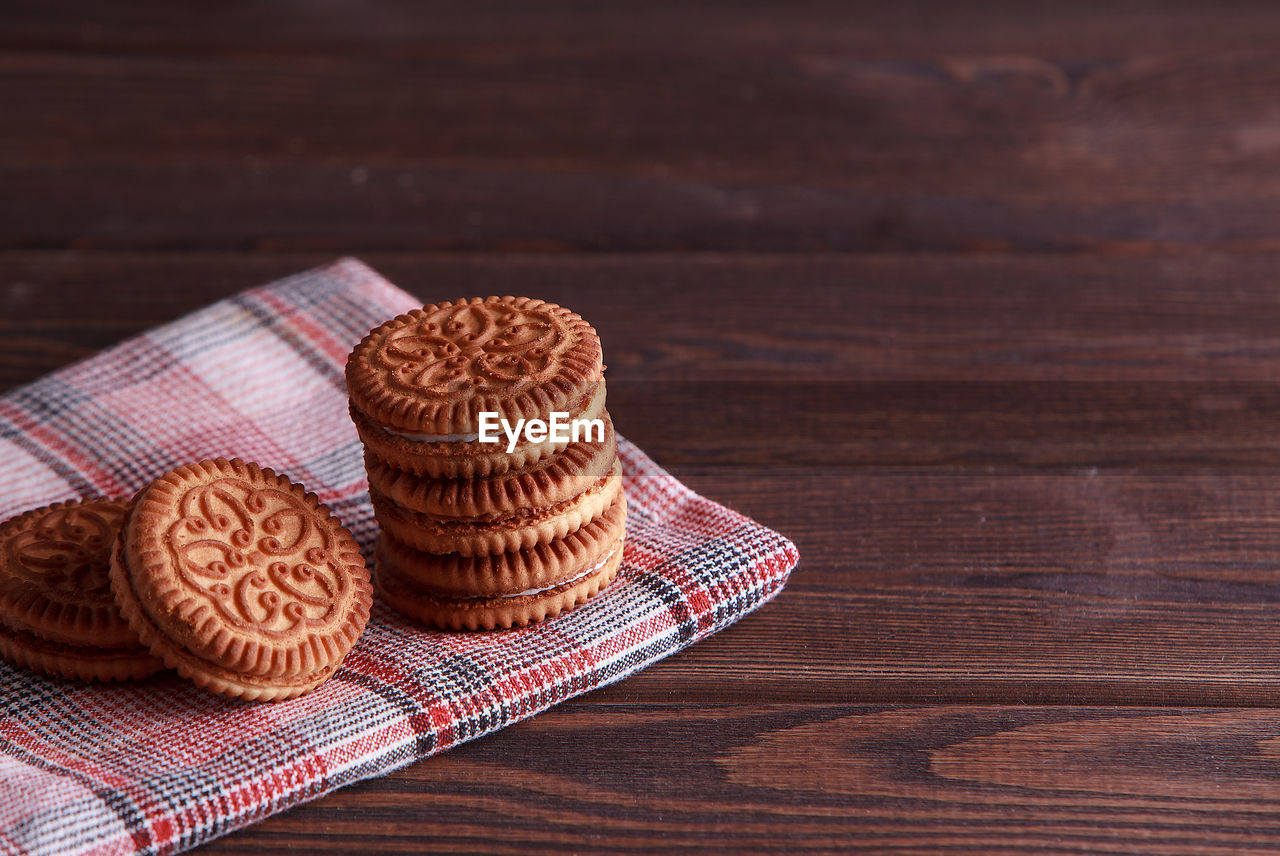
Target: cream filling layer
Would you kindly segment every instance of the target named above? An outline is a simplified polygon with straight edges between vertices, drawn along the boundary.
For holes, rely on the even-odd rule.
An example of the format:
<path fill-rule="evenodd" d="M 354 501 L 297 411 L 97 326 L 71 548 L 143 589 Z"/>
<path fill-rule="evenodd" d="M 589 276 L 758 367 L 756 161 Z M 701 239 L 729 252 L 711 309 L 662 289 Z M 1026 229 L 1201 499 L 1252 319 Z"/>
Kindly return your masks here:
<path fill-rule="evenodd" d="M 570 579 L 558 582 L 552 585 L 541 588 L 532 588 L 518 593 L 501 595 L 502 598 L 514 598 L 539 594 L 557 588 L 574 583 L 588 576 L 602 568 L 614 555 L 620 549 L 620 545 L 616 546 L 596 564 L 582 571 Z"/>
<path fill-rule="evenodd" d="M 385 434 L 415 442 L 428 443 L 441 443 L 474 442 L 479 439 L 479 433 L 465 434 L 455 434 L 435 435 L 398 432 L 384 427 L 378 426 Z"/>

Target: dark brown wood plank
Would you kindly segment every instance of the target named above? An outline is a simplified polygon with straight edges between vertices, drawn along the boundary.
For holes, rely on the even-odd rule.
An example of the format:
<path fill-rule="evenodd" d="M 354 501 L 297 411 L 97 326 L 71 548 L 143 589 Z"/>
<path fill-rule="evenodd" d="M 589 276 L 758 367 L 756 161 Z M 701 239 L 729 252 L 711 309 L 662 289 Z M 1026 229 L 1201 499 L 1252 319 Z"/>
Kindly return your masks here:
<path fill-rule="evenodd" d="M 429 47 L 442 51 L 472 39 L 555 45 L 568 38 L 592 37 L 611 46 L 725 42 L 776 39 L 802 44 L 844 43 L 875 55 L 922 43 L 937 51 L 1018 49 L 1044 51 L 1063 46 L 1087 47 L 1106 57 L 1130 50 L 1165 51 L 1187 44 L 1209 49 L 1272 46 L 1280 28 L 1268 5 L 1247 0 L 1206 5 L 1189 0 L 1131 0 L 1123 3 L 1089 0 L 1073 3 L 1070 15 L 1055 7 L 1000 0 L 976 0 L 961 7 L 924 0 L 905 0 L 891 4 L 859 0 L 793 0 L 782 15 L 771 4 L 713 0 L 692 4 L 669 0 L 603 6 L 580 0 L 548 0 L 534 8 L 514 0 L 482 0 L 464 5 L 428 0 L 371 0 L 355 9 L 339 4 L 297 6 L 246 4 L 214 9 L 185 9 L 157 0 L 106 6 L 75 0 L 10 0 L 0 11 L 0 48 L 187 53 L 309 52 L 330 55 L 398 52 Z"/>
<path fill-rule="evenodd" d="M 1276 478 L 1083 476 L 1008 476 L 794 473 L 772 478 L 722 472 L 701 477 L 683 473 L 688 483 L 776 527 L 797 541 L 803 559 L 782 597 L 721 644 L 695 648 L 683 655 L 677 668 L 699 676 L 681 691 L 701 699 L 737 697 L 928 701 L 993 699 L 1068 703 L 1275 704 L 1280 695 L 1275 581 L 1280 568 L 1274 509 Z M 634 678 L 634 692 L 644 692 L 663 678 Z"/>
<path fill-rule="evenodd" d="M 1255 470 L 1280 464 L 1280 394 L 1271 357 L 1280 346 L 1280 312 L 1267 283 L 1277 257 L 1266 254 L 1240 260 L 1222 256 L 1149 259 L 942 259 L 809 257 L 485 257 L 373 256 L 370 261 L 426 301 L 487 292 L 535 293 L 576 307 L 599 327 L 606 341 L 613 414 L 635 440 L 672 466 L 712 464 L 774 468 L 782 466 L 942 467 L 1000 471 L 1106 469 Z M 0 257 L 7 290 L 0 315 L 1 380 L 17 384 L 217 297 L 325 260 L 323 255 L 9 253 Z M 194 268 L 200 269 L 198 289 L 174 287 L 192 281 Z M 775 413 L 787 414 L 782 438 Z"/>
<path fill-rule="evenodd" d="M 1280 570 L 1280 536 L 1275 499 L 1280 482 L 1275 476 L 1003 475 L 785 471 L 777 475 L 717 470 L 706 474 L 680 472 L 687 483 L 788 534 L 800 548 L 801 563 L 778 601 L 717 640 L 692 648 L 671 665 L 692 677 L 679 683 L 681 696 L 706 700 L 740 698 L 907 701 L 984 701 L 1102 704 L 1276 704 L 1280 697 L 1280 607 L 1275 586 Z M 627 687 L 642 698 L 669 685 L 662 674 L 632 678 Z"/>
<path fill-rule="evenodd" d="M 0 181 L 11 203 L 0 210 L 0 246 L 412 249 L 1101 249 L 1126 251 L 1166 246 L 1275 247 L 1280 219 L 1280 138 L 1272 108 L 1280 88 L 1276 17 L 1257 5 L 1163 13 L 1149 4 L 1122 15 L 1100 5 L 1068 20 L 1015 4 L 993 4 L 983 13 L 889 12 L 824 3 L 807 6 L 780 26 L 765 8 L 744 15 L 738 6 L 582 9 L 577 6 L 518 13 L 505 6 L 451 15 L 394 5 L 337 35 L 345 14 L 289 15 L 243 12 L 218 26 L 166 12 L 107 12 L 56 38 L 48 11 L 11 15 L 17 25 L 0 60 Z"/>
<path fill-rule="evenodd" d="M 214 843 L 204 853 L 294 853 L 303 841 L 309 852 L 419 852 L 424 845 L 447 852 L 536 853 L 738 852 L 1013 853 L 1273 853 L 1280 845 L 1280 796 L 1274 782 L 1280 715 L 1270 710 L 928 706 L 915 708 L 834 704 L 610 704 L 601 692 L 380 780 L 364 783 Z"/>
<path fill-rule="evenodd" d="M 621 381 L 827 381 L 864 383 L 1139 382 L 1269 383 L 1280 378 L 1280 305 L 1272 285 L 1280 254 L 1163 254 L 1149 257 L 1051 256 L 1040 257 L 787 254 L 442 255 L 426 253 L 371 253 L 361 258 L 425 302 L 493 292 L 534 294 L 572 306 L 596 325 L 604 339 L 610 379 Z M 40 333 L 50 343 L 96 334 L 104 344 L 227 295 L 336 258 L 330 253 L 0 252 L 0 331 L 7 335 Z"/>

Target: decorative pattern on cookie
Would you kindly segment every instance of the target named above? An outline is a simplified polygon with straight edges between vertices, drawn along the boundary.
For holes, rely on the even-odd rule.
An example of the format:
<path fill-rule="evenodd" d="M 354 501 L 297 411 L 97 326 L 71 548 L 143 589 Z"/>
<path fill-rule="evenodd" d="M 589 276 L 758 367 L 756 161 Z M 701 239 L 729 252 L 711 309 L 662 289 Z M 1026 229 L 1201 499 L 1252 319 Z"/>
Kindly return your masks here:
<path fill-rule="evenodd" d="M 569 405 L 603 377 L 601 344 L 595 330 L 577 314 L 547 301 L 510 296 L 451 301 L 429 305 L 394 318 L 370 332 L 350 354 L 346 368 L 347 383 L 353 405 L 380 425 L 398 431 L 434 435 L 468 434 L 478 432 L 478 413 L 490 410 L 513 423 L 520 418 L 544 417 L 553 410 L 568 411 Z"/>
<path fill-rule="evenodd" d="M 106 498 L 63 502 L 29 511 L 0 525 L 0 654 L 12 662 L 54 674 L 84 679 L 115 680 L 143 677 L 162 668 L 162 663 L 151 655 L 121 615 L 111 591 L 108 573 L 110 552 L 126 512 L 127 503 Z"/>
<path fill-rule="evenodd" d="M 565 537 L 600 517 L 621 492 L 621 466 L 618 462 L 612 472 L 580 495 L 553 506 L 527 509 L 509 517 L 479 520 L 438 518 L 405 508 L 371 487 L 371 497 L 376 517 L 382 529 L 403 544 L 421 551 L 436 553 L 454 553 L 464 556 L 478 556 L 524 549 Z"/>
<path fill-rule="evenodd" d="M 508 517 L 525 509 L 546 507 L 567 501 L 589 489 L 611 471 L 616 459 L 616 439 L 611 421 L 606 412 L 604 441 L 572 443 L 563 450 L 531 466 L 486 479 L 438 479 L 420 478 L 394 468 L 366 453 L 365 460 L 368 479 L 373 488 L 405 508 L 439 518 Z"/>
<path fill-rule="evenodd" d="M 269 470 L 235 459 L 218 459 L 181 467 L 153 482 L 138 495 L 113 554 L 111 581 L 125 618 L 154 653 L 195 683 L 226 695 L 263 700 L 292 697 L 312 688 L 330 676 L 365 628 L 371 602 L 371 587 L 367 569 L 351 535 L 310 492 Z"/>
<path fill-rule="evenodd" d="M 569 574 L 561 581 L 550 585 L 494 597 L 449 598 L 425 590 L 384 562 L 381 544 L 375 583 L 383 600 L 404 616 L 428 625 L 450 630 L 488 630 L 518 627 L 553 618 L 587 601 L 611 582 L 619 572 L 623 556 L 624 538 L 618 538 L 601 559 Z"/>

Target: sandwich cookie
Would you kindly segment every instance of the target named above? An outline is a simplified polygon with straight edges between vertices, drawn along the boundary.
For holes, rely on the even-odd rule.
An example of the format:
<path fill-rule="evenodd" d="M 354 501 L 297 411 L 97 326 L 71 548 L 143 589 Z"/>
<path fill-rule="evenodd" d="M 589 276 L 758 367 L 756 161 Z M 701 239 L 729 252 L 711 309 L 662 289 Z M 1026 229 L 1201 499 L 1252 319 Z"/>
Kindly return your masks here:
<path fill-rule="evenodd" d="M 360 438 L 368 453 L 392 467 L 419 476 L 447 478 L 500 475 L 511 469 L 529 465 L 565 447 L 573 438 L 548 438 L 534 443 L 521 437 L 514 449 L 508 453 L 508 437 L 500 432 L 498 443 L 481 443 L 479 433 L 436 435 L 399 433 L 381 427 L 352 404 L 349 411 Z M 605 384 L 603 380 L 594 386 L 583 402 L 572 404 L 568 419 L 600 419 L 604 417 Z"/>
<path fill-rule="evenodd" d="M 334 673 L 365 627 L 371 602 L 370 577 L 351 534 L 306 489 L 267 469 L 235 459 L 216 459 L 181 467 L 156 480 L 137 495 L 112 553 L 111 584 L 126 620 L 151 651 L 196 684 L 221 694 L 244 699 L 273 700 L 293 697 L 314 689 Z"/>
<path fill-rule="evenodd" d="M 392 467 L 420 476 L 451 478 L 486 477 L 529 465 L 567 446 L 567 439 L 523 440 L 509 453 L 505 441 L 494 444 L 479 443 L 479 413 L 489 412 L 513 426 L 521 419 L 545 419 L 553 412 L 566 412 L 573 418 L 600 419 L 605 397 L 601 344 L 595 330 L 577 314 L 546 301 L 520 297 L 491 297 L 435 303 L 394 318 L 371 331 L 351 352 L 345 369 L 352 416 L 367 451 Z"/>
<path fill-rule="evenodd" d="M 605 413 L 605 436 L 602 441 L 572 443 L 563 450 L 526 467 L 493 477 L 446 479 L 419 478 L 390 466 L 366 453 L 366 470 L 371 488 L 402 507 L 431 517 L 449 520 L 508 517 L 534 509 L 543 509 L 568 501 L 588 490 L 613 471 L 616 460 L 616 439 L 611 421 Z"/>
<path fill-rule="evenodd" d="M 378 545 L 375 585 L 386 602 L 405 616 L 440 628 L 462 630 L 503 629 L 551 618 L 589 599 L 615 577 L 621 565 L 625 532 L 626 500 L 621 493 L 603 515 L 570 535 L 530 548 L 485 556 L 440 555 L 413 550 L 384 533 Z"/>
<path fill-rule="evenodd" d="M 15 664 L 60 676 L 90 680 L 120 680 L 145 677 L 163 668 L 163 663 L 146 649 L 117 609 L 109 582 L 109 557 L 128 504 L 106 498 L 59 503 L 27 512 L 0 525 L 0 655 Z"/>
<path fill-rule="evenodd" d="M 539 508 L 524 508 L 505 516 L 496 514 L 475 518 L 438 517 L 406 508 L 372 487 L 370 492 L 376 518 L 383 531 L 407 546 L 433 553 L 455 553 L 465 556 L 477 556 L 523 549 L 564 537 L 599 517 L 621 493 L 621 465 L 616 461 L 610 473 L 576 496 L 555 504 Z"/>

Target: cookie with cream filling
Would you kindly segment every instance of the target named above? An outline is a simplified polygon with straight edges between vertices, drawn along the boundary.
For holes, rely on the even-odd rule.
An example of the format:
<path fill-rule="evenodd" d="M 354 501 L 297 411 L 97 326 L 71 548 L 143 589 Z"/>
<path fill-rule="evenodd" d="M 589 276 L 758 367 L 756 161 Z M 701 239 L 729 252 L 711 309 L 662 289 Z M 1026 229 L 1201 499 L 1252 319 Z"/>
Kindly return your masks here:
<path fill-rule="evenodd" d="M 508 452 L 509 438 L 501 433 L 497 443 L 480 441 L 479 433 L 437 435 L 403 432 L 383 427 L 351 404 L 349 411 L 362 443 L 369 454 L 392 467 L 415 475 L 443 478 L 461 478 L 495 476 L 533 464 L 566 447 L 572 440 L 570 433 L 554 439 L 551 435 L 534 443 L 521 434 L 512 450 Z M 604 380 L 590 388 L 565 411 L 568 420 L 594 420 L 603 418 L 606 392 Z"/>
<path fill-rule="evenodd" d="M 350 533 L 313 494 L 272 471 L 235 459 L 216 459 L 180 467 L 151 483 L 137 495 L 112 552 L 110 578 L 115 597 L 128 624 L 154 655 L 198 685 L 221 694 L 244 699 L 267 700 L 290 698 L 315 689 L 335 672 L 368 621 L 372 593 L 368 570 Z"/>
<path fill-rule="evenodd" d="M 371 497 L 376 519 L 383 530 L 402 543 L 419 550 L 436 553 L 457 553 L 464 556 L 485 555 L 523 549 L 551 541 L 576 531 L 603 514 L 621 492 L 621 464 L 615 463 L 614 469 L 585 491 L 563 502 L 540 508 L 526 508 L 509 515 L 490 515 L 478 518 L 444 518 L 422 513 L 404 507 L 372 488 Z"/>
<path fill-rule="evenodd" d="M 481 412 L 490 412 L 514 426 L 520 419 L 548 419 L 553 411 L 568 413 L 573 418 L 597 418 L 604 401 L 602 350 L 595 330 L 577 314 L 547 301 L 507 296 L 433 303 L 392 319 L 371 331 L 350 353 L 345 370 L 353 418 L 369 451 L 392 465 L 418 475 L 445 477 L 487 476 L 532 463 L 556 451 L 562 442 L 525 442 L 508 455 L 505 444 L 478 444 Z"/>
<path fill-rule="evenodd" d="M 109 557 L 129 504 L 122 500 L 90 499 L 63 502 L 29 511 L 0 525 L 0 656 L 18 665 L 60 676 L 90 680 L 121 680 L 145 677 L 163 668 L 163 663 L 146 648 L 118 610 L 109 582 Z"/>
<path fill-rule="evenodd" d="M 604 417 L 604 440 L 572 443 L 563 450 L 528 466 L 493 477 L 444 479 L 415 476 L 397 469 L 366 452 L 366 470 L 371 488 L 405 508 L 440 519 L 455 519 L 510 516 L 528 509 L 539 509 L 565 502 L 589 489 L 611 472 L 616 461 L 616 438 L 607 411 Z"/>
<path fill-rule="evenodd" d="M 375 568 L 375 586 L 385 602 L 405 616 L 439 628 L 462 630 L 509 628 L 554 617 L 594 596 L 616 576 L 621 565 L 625 532 L 626 500 L 621 494 L 601 517 L 572 534 L 527 549 L 479 557 L 428 554 L 406 546 L 384 533 L 379 542 Z"/>

